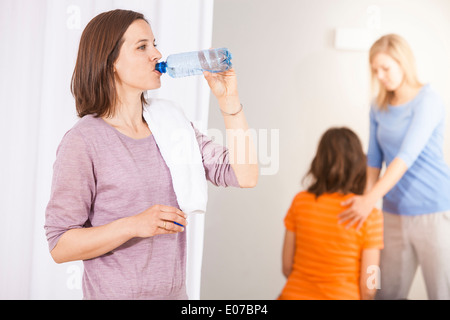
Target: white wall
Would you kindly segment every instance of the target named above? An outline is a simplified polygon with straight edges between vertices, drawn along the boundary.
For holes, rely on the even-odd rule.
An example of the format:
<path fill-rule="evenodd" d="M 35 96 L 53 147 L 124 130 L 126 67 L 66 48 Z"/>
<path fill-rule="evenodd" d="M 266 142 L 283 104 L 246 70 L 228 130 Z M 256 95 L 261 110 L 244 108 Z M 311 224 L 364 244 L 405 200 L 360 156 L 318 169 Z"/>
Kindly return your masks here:
<path fill-rule="evenodd" d="M 300 181 L 311 161 L 321 134 L 331 126 L 348 126 L 358 133 L 366 149 L 368 138 L 369 73 L 367 51 L 338 51 L 333 47 L 335 28 L 367 28 L 368 21 L 374 18 L 368 10 L 369 6 L 376 5 L 381 9 L 379 34 L 397 32 L 407 39 L 415 53 L 422 81 L 430 83 L 443 96 L 448 108 L 450 100 L 450 0 L 278 0 L 215 0 L 214 12 L 213 47 L 229 47 L 234 57 L 233 61 L 238 77 L 240 94 L 250 126 L 256 129 L 258 139 L 267 138 L 270 146 L 270 133 L 279 132 L 279 154 L 269 154 L 271 162 L 260 167 L 275 167 L 278 158 L 279 170 L 274 175 L 261 175 L 258 186 L 251 190 L 228 189 L 210 187 L 208 211 L 206 217 L 201 299 L 275 299 L 285 282 L 281 274 L 281 249 L 284 232 L 283 219 L 293 197 L 301 188 Z M 212 98 L 209 122 L 209 127 L 224 129 L 217 103 Z M 410 294 L 410 299 L 427 299 L 422 278 L 417 277 Z M 450 164 L 450 143 L 446 142 L 445 151 Z M 272 150 L 277 153 L 276 145 L 272 145 Z"/>

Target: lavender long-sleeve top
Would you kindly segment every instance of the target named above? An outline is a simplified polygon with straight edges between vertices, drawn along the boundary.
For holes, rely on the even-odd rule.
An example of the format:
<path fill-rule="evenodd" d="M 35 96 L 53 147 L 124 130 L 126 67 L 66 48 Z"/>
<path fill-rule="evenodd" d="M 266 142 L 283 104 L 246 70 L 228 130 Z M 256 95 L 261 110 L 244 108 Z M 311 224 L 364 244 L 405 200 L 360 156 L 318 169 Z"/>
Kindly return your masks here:
<path fill-rule="evenodd" d="M 55 247 L 60 237 L 69 229 L 104 225 L 118 219 L 137 214 L 154 205 L 161 204 L 179 208 L 173 186 L 170 172 L 152 135 L 146 138 L 135 140 L 121 133 L 101 119 L 88 114 L 78 121 L 73 128 L 66 133 L 58 148 L 54 169 L 51 196 L 47 207 L 45 227 L 50 251 Z M 133 238 L 112 251 L 102 256 L 84 261 L 83 294 L 85 299 L 187 299 L 185 283 L 186 257 L 186 232 L 161 235 L 146 238 Z M 197 139 L 202 155 L 207 180 L 218 186 L 240 186 L 228 160 L 228 149 L 215 143 L 195 129 Z"/>

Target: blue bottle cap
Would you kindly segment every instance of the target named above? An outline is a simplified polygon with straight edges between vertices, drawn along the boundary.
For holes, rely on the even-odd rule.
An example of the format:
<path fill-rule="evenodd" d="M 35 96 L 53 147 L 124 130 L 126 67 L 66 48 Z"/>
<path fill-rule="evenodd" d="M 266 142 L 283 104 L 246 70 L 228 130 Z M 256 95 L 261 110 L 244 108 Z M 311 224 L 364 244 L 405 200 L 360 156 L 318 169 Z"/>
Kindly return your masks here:
<path fill-rule="evenodd" d="M 226 53 L 225 62 L 225 63 L 231 67 L 232 65 L 231 61 L 232 57 L 232 55 L 227 48 L 224 48 Z"/>
<path fill-rule="evenodd" d="M 167 63 L 165 62 L 160 62 L 155 65 L 155 70 L 159 71 L 161 73 L 166 73 L 167 69 Z"/>

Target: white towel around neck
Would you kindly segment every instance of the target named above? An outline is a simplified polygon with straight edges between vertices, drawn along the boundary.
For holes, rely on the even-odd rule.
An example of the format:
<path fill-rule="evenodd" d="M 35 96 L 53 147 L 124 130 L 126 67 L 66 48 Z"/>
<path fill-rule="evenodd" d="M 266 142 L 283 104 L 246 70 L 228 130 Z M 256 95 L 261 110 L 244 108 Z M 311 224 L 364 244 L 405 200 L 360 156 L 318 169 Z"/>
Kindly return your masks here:
<path fill-rule="evenodd" d="M 149 104 L 144 107 L 143 115 L 152 133 L 162 155 L 171 173 L 173 186 L 180 208 L 185 214 L 202 213 L 206 213 L 207 197 L 207 182 L 201 154 L 199 146 L 194 129 L 181 108 L 172 101 L 161 99 L 149 99 Z"/>

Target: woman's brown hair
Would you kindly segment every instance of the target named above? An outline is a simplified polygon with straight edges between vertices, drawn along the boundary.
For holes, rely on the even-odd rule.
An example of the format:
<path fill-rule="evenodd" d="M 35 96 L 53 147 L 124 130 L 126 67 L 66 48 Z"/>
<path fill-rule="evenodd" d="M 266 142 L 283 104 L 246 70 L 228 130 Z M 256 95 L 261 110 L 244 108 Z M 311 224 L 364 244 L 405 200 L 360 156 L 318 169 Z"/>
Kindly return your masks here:
<path fill-rule="evenodd" d="M 322 136 L 315 156 L 311 164 L 310 170 L 305 177 L 310 177 L 312 181 L 307 191 L 314 194 L 318 197 L 325 193 L 330 193 L 339 192 L 345 194 L 352 193 L 360 195 L 363 194 L 366 183 L 366 156 L 363 152 L 361 142 L 355 133 L 349 129 L 344 127 L 342 128 L 332 128 L 326 131 Z"/>
<path fill-rule="evenodd" d="M 135 20 L 142 19 L 148 23 L 143 14 L 132 11 L 117 9 L 99 14 L 90 21 L 84 30 L 81 36 L 76 64 L 73 74 L 71 84 L 71 91 L 75 99 L 78 116 L 82 117 L 89 114 L 93 114 L 97 117 L 106 116 L 112 116 L 118 99 L 115 84 L 114 63 L 117 59 L 121 48 L 124 41 L 123 36 L 127 29 Z M 144 94 L 143 93 L 140 98 L 144 106 L 145 102 Z"/>

